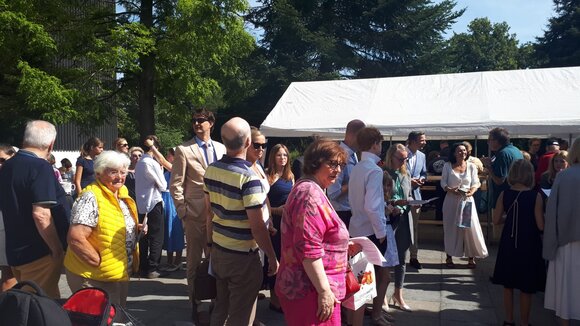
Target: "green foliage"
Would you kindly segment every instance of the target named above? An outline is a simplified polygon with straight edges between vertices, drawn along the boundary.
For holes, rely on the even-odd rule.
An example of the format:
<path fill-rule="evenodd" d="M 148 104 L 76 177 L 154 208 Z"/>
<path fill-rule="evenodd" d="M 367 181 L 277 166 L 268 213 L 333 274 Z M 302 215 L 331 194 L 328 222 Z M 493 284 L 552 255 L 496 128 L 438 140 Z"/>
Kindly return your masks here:
<path fill-rule="evenodd" d="M 76 91 L 64 88 L 59 79 L 44 72 L 38 69 L 30 67 L 26 62 L 20 61 L 17 68 L 21 70 L 22 75 L 18 89 L 18 93 L 20 93 L 24 99 L 26 106 L 32 113 L 36 113 L 40 118 L 58 124 L 64 123 L 74 118 L 77 112 L 71 107 Z"/>
<path fill-rule="evenodd" d="M 13 117 L 8 121 L 3 121 L 0 130 L 0 137 L 13 138 L 19 127 L 28 119 L 45 119 L 58 124 L 74 121 L 87 131 L 103 123 L 111 117 L 114 105 L 111 99 L 115 89 L 113 60 L 97 60 L 98 46 L 104 43 L 110 36 L 109 29 L 112 23 L 103 18 L 108 14 L 114 13 L 114 6 L 79 0 L 56 0 L 47 2 L 40 0 L 13 0 L 8 2 L 0 0 L 0 114 Z"/>
<path fill-rule="evenodd" d="M 536 48 L 538 55 L 538 60 L 543 61 L 543 66 L 548 67 L 580 66 L 580 0 L 554 0 L 554 4 L 556 13 L 555 17 L 550 18 L 548 26 L 543 36 L 537 39 L 538 43 Z"/>
<path fill-rule="evenodd" d="M 467 33 L 454 34 L 450 41 L 449 51 L 450 55 L 450 70 L 453 72 L 463 72 L 484 71 L 518 69 L 522 67 L 519 61 L 525 58 L 525 50 L 520 51 L 518 47 L 518 42 L 515 34 L 509 34 L 509 26 L 506 22 L 492 24 L 488 18 L 478 18 L 469 23 Z M 520 60 L 520 55 L 523 56 Z"/>

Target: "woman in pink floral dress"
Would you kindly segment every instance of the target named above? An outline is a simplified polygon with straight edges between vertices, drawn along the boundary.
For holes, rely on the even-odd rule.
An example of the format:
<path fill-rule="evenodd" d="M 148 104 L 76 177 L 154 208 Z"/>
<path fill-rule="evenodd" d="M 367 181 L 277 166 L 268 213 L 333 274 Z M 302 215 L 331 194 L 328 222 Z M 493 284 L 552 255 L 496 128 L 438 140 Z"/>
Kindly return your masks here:
<path fill-rule="evenodd" d="M 278 271 L 275 288 L 288 325 L 340 325 L 340 301 L 345 297 L 345 277 L 349 247 L 349 235 L 345 224 L 341 221 L 325 195 L 323 190 L 335 181 L 346 159 L 346 153 L 335 141 L 320 139 L 309 146 L 305 152 L 304 159 L 303 178 L 296 183 L 289 196 L 284 209 L 281 225 L 281 234 L 282 240 L 280 266 Z"/>

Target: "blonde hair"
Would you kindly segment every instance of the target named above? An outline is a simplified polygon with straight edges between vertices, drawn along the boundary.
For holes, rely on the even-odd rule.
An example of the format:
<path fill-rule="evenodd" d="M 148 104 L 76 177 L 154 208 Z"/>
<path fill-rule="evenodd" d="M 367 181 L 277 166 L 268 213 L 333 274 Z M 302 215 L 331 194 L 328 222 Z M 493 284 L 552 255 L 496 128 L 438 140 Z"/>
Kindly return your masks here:
<path fill-rule="evenodd" d="M 396 152 L 406 152 L 406 148 L 403 144 L 399 143 L 395 143 L 389 147 L 386 153 L 384 162 L 384 166 L 392 170 L 397 170 L 393 164 L 392 161 Z M 407 175 L 407 171 L 406 164 L 402 164 L 402 166 L 398 169 L 403 175 Z"/>
<path fill-rule="evenodd" d="M 555 170 L 554 163 L 555 159 L 559 158 L 563 159 L 568 165 L 568 152 L 564 150 L 562 150 L 553 155 L 549 162 L 549 166 L 547 172 L 546 170 L 545 174 L 548 174 L 548 178 L 550 183 L 553 183 L 554 180 L 558 171 Z"/>

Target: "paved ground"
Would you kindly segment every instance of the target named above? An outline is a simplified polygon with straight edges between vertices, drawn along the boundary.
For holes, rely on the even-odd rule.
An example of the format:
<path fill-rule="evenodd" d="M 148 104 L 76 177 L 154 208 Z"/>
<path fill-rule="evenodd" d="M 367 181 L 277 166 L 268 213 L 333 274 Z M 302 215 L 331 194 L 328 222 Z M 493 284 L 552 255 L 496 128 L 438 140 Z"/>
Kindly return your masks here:
<path fill-rule="evenodd" d="M 493 245 L 489 247 L 490 257 L 479 261 L 476 269 L 472 270 L 458 266 L 454 270 L 444 267 L 445 255 L 442 251 L 443 227 L 435 225 L 420 225 L 421 247 L 419 258 L 424 267 L 420 272 L 408 267 L 404 296 L 414 312 L 406 312 L 391 308 L 389 312 L 396 318 L 396 325 L 420 326 L 425 325 L 433 326 L 476 325 L 501 325 L 503 320 L 502 295 L 502 287 L 489 283 L 489 277 L 493 272 L 497 247 Z M 132 279 L 128 301 L 128 311 L 139 319 L 146 325 L 190 325 L 190 313 L 183 271 L 177 271 L 168 278 L 152 280 Z M 534 296 L 530 322 L 535 326 L 539 325 L 544 326 L 557 325 L 555 314 L 543 308 L 543 293 L 539 293 Z M 257 315 L 259 320 L 266 325 L 284 325 L 283 316 L 268 309 L 268 299 L 259 301 Z M 63 296 L 67 297 L 70 293 L 63 276 L 60 283 Z M 468 262 L 455 259 L 456 265 L 464 265 Z M 365 325 L 371 325 L 368 316 L 365 321 Z M 391 284 L 388 294 L 393 292 Z M 580 325 L 579 321 L 571 325 Z"/>

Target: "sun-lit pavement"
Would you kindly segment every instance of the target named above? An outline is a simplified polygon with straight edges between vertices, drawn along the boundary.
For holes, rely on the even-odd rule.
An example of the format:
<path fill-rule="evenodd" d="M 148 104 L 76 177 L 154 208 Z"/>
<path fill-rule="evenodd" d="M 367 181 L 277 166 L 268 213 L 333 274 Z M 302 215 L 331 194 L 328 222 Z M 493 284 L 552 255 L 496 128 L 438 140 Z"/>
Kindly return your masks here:
<path fill-rule="evenodd" d="M 443 231 L 441 226 L 433 225 L 420 225 L 421 248 L 419 258 L 424 268 L 418 271 L 408 266 L 405 284 L 404 296 L 409 306 L 413 307 L 413 312 L 405 312 L 392 307 L 388 310 L 396 319 L 396 325 L 423 326 L 439 325 L 443 326 L 466 325 L 501 325 L 503 320 L 502 287 L 490 283 L 489 279 L 495 264 L 496 245 L 489 246 L 490 257 L 477 261 L 477 267 L 474 271 L 463 267 L 468 261 L 455 258 L 456 269 L 449 269 L 444 266 L 445 254 L 442 250 Z M 128 309 L 131 314 L 138 318 L 146 325 L 191 325 L 190 318 L 191 314 L 186 293 L 185 271 L 179 271 L 171 274 L 169 278 L 161 278 L 153 280 L 132 278 L 131 282 L 128 301 Z M 557 325 L 555 314 L 543 308 L 543 293 L 539 293 L 534 296 L 530 322 L 534 325 L 548 326 Z M 268 299 L 258 301 L 257 317 L 264 325 L 285 325 L 283 315 L 268 309 Z M 70 293 L 63 274 L 60 284 L 63 296 L 67 298 Z M 364 325 L 371 325 L 370 318 L 366 317 Z M 518 317 L 519 308 L 516 304 L 515 311 Z M 391 283 L 388 294 L 393 291 Z M 580 325 L 577 321 L 571 325 Z M 267 296 L 269 291 L 263 291 Z"/>

